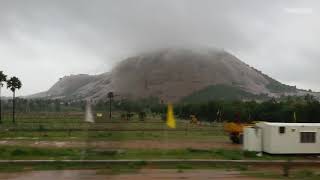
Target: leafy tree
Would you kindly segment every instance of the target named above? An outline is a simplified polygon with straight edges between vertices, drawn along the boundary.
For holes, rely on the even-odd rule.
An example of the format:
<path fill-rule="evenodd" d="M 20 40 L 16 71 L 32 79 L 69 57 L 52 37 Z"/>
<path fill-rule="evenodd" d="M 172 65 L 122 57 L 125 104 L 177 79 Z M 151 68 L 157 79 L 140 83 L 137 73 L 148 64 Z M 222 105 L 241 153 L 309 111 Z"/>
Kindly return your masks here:
<path fill-rule="evenodd" d="M 144 121 L 146 116 L 146 112 L 144 111 L 140 111 L 138 114 L 140 121 Z"/>
<path fill-rule="evenodd" d="M 6 82 L 7 76 L 2 72 L 4 71 L 0 71 L 0 123 L 2 123 L 2 104 L 1 93 L 1 89 L 3 86 L 3 82 Z"/>
<path fill-rule="evenodd" d="M 61 111 L 61 107 L 60 102 L 59 100 L 55 100 L 54 103 L 54 111 L 56 112 L 60 112 Z"/>
<path fill-rule="evenodd" d="M 15 123 L 15 94 L 16 90 L 21 88 L 22 86 L 22 84 L 20 80 L 16 77 L 11 77 L 11 78 L 7 80 L 7 88 L 10 89 L 13 93 L 13 104 L 12 111 L 13 115 L 12 118 L 12 122 Z"/>

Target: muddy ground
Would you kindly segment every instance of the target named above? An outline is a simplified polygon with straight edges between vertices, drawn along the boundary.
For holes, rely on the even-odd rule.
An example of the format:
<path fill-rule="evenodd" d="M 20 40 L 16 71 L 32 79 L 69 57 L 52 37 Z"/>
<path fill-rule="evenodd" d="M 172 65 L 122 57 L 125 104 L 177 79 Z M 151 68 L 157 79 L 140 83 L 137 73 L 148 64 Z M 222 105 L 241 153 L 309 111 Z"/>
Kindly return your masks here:
<path fill-rule="evenodd" d="M 110 149 L 140 149 L 143 147 L 150 149 L 181 149 L 188 148 L 211 149 L 217 149 L 221 148 L 226 149 L 240 149 L 242 145 L 238 145 L 227 142 L 216 142 L 208 140 L 204 141 L 172 140 L 165 141 L 143 140 L 117 141 L 49 141 L 27 140 L 29 141 L 23 140 L 1 140 L 0 145 L 19 145 L 33 147 L 49 147 L 66 148 L 75 147 L 79 148 L 90 147 Z"/>
<path fill-rule="evenodd" d="M 262 179 L 260 178 L 250 177 L 243 175 L 237 171 L 211 170 L 185 170 L 181 171 L 175 170 L 146 169 L 145 169 L 144 169 L 136 173 L 122 174 L 112 174 L 114 175 L 106 174 L 98 170 L 74 170 L 52 171 L 34 171 L 30 172 L 10 173 L 0 173 L 0 179 L 17 180 L 73 180 L 88 180 L 86 179 L 95 180 L 101 180 L 105 179 L 112 180 L 150 180 L 154 179 L 161 180 L 171 179 L 169 180 L 180 179 L 190 179 L 205 180 L 209 179 L 230 180 L 251 180 Z M 266 178 L 261 180 L 267 180 Z"/>

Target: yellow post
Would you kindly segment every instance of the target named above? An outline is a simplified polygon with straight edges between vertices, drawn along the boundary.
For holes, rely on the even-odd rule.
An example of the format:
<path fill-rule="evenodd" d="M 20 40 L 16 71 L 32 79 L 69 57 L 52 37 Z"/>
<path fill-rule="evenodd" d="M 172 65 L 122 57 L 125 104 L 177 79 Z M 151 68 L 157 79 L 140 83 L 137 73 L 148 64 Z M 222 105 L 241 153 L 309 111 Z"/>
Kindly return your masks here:
<path fill-rule="evenodd" d="M 172 104 L 168 104 L 167 117 L 167 121 L 166 123 L 169 128 L 176 128 L 176 122 L 174 116 L 173 108 Z"/>

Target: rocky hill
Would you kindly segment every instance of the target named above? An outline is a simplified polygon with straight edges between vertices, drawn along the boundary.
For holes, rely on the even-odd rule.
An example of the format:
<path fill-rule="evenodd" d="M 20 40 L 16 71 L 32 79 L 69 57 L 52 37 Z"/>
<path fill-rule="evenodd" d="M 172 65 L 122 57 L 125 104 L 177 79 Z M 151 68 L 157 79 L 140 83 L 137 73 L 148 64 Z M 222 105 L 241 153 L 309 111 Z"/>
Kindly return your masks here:
<path fill-rule="evenodd" d="M 231 54 L 222 50 L 212 49 L 164 49 L 158 51 L 142 54 L 138 56 L 129 58 L 121 62 L 113 68 L 111 72 L 93 76 L 89 75 L 73 75 L 62 78 L 51 88 L 46 92 L 41 93 L 29 96 L 33 98 L 58 98 L 79 99 L 90 98 L 96 100 L 106 98 L 107 92 L 112 91 L 121 98 L 136 98 L 157 97 L 165 101 L 176 102 L 187 97 L 210 87 L 210 91 L 215 92 L 212 87 L 219 87 L 221 92 L 221 85 L 228 87 L 228 92 L 240 92 L 249 96 L 256 97 L 262 94 L 268 96 L 292 95 L 301 92 L 294 87 L 285 85 L 271 78 L 246 64 Z M 235 87 L 236 91 L 230 90 Z"/>

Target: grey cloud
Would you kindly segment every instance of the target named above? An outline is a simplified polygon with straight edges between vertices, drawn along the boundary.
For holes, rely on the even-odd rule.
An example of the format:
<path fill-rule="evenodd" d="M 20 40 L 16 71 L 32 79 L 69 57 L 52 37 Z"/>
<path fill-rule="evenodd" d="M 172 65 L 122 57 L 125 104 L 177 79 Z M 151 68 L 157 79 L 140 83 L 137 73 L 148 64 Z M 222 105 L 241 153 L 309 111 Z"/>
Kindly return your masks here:
<path fill-rule="evenodd" d="M 110 70 L 113 65 L 120 60 L 137 53 L 163 47 L 188 46 L 213 47 L 226 49 L 240 58 L 247 63 L 280 80 L 285 83 L 296 84 L 305 88 L 320 89 L 316 82 L 320 80 L 317 75 L 317 68 L 319 64 L 316 60 L 319 56 L 319 37 L 317 33 L 320 28 L 319 20 L 319 2 L 315 0 L 305 1 L 293 0 L 273 1 L 245 0 L 241 1 L 231 0 L 141 0 L 137 1 L 121 0 L 30 0 L 26 1 L 12 0 L 1 0 L 0 5 L 0 64 L 4 71 L 21 76 L 25 85 L 20 94 L 28 94 L 48 89 L 60 76 L 76 73 L 100 73 Z M 312 10 L 308 13 L 299 13 L 299 8 Z"/>

